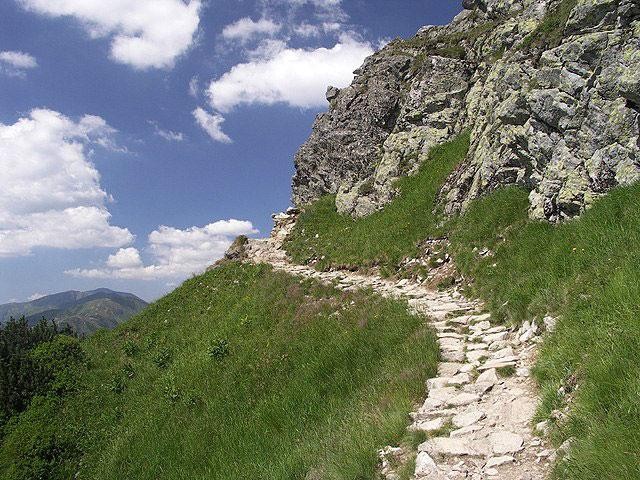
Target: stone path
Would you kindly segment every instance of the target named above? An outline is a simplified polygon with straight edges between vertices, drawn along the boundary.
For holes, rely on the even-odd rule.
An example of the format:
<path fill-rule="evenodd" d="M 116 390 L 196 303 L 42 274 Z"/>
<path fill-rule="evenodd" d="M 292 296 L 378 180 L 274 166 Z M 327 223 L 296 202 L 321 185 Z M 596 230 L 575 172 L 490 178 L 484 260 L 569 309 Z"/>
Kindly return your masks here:
<path fill-rule="evenodd" d="M 384 296 L 407 300 L 412 311 L 428 317 L 439 338 L 442 360 L 438 368 L 438 376 L 427 381 L 426 401 L 411 415 L 413 422 L 408 429 L 425 432 L 429 438 L 418 447 L 414 479 L 421 480 L 469 479 L 543 480 L 556 454 L 546 447 L 544 441 L 532 434 L 532 421 L 537 404 L 537 392 L 529 371 L 534 361 L 538 338 L 538 326 L 526 323 L 519 331 L 510 331 L 504 326 L 492 324 L 490 314 L 481 313 L 481 304 L 466 299 L 456 291 L 436 292 L 406 280 L 396 281 L 344 271 L 319 272 L 310 267 L 292 264 L 280 247 L 292 224 L 284 221 L 269 239 L 251 240 L 245 249 L 250 262 L 270 264 L 277 270 L 327 283 L 336 283 L 338 288 L 346 291 L 369 288 Z M 382 473 L 389 480 L 399 478 L 392 468 L 395 463 L 390 457 L 407 458 L 408 453 L 399 448 L 388 447 L 381 451 Z"/>

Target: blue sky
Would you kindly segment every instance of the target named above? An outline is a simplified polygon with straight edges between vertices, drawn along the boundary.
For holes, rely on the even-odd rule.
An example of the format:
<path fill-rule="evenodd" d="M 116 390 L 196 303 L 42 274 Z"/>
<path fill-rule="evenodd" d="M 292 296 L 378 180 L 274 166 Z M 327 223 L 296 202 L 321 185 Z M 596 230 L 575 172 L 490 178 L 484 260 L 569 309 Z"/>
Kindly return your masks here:
<path fill-rule="evenodd" d="M 315 114 L 326 109 L 324 92 L 328 83 L 346 85 L 364 56 L 390 38 L 412 36 L 422 25 L 447 23 L 460 9 L 458 2 L 449 0 L 256 0 L 224 1 L 140 0 L 6 0 L 0 3 L 0 176 L 5 192 L 0 194 L 0 303 L 68 289 L 89 289 L 102 286 L 133 292 L 151 301 L 220 256 L 234 235 L 241 233 L 267 234 L 271 226 L 270 214 L 288 207 L 294 154 L 309 134 Z"/>

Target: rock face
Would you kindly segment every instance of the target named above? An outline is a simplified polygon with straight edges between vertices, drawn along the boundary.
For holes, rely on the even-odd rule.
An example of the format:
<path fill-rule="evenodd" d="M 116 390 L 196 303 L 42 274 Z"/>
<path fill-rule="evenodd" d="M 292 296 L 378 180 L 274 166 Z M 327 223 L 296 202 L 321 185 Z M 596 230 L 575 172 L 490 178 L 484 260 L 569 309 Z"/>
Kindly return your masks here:
<path fill-rule="evenodd" d="M 580 214 L 595 199 L 617 185 L 625 185 L 640 180 L 640 4 L 637 0 L 464 0 L 464 9 L 449 26 L 425 27 L 407 41 L 395 40 L 365 61 L 351 86 L 341 90 L 330 88 L 327 93 L 331 105 L 328 112 L 318 117 L 311 136 L 296 156 L 293 195 L 296 205 L 305 205 L 326 194 L 336 194 L 338 211 L 356 216 L 369 215 L 394 197 L 394 179 L 415 172 L 433 147 L 468 129 L 471 134 L 471 147 L 467 158 L 452 174 L 441 191 L 440 200 L 448 215 L 465 209 L 473 199 L 504 185 L 519 185 L 530 191 L 531 217 L 557 222 Z"/>

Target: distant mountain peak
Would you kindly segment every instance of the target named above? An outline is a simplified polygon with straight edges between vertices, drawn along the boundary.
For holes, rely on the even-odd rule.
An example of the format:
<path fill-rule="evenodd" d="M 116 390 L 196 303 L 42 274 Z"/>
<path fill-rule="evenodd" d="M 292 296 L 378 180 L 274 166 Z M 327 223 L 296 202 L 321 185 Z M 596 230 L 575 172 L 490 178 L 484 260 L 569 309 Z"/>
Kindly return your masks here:
<path fill-rule="evenodd" d="M 0 323 L 4 323 L 12 317 L 17 318 L 24 316 L 30 324 L 36 323 L 43 318 L 56 322 L 61 325 L 69 325 L 80 334 L 90 334 L 101 328 L 111 329 L 140 311 L 147 306 L 147 302 L 130 293 L 113 291 L 107 288 L 99 288 L 88 291 L 71 290 L 47 295 L 31 301 L 8 303 L 0 306 Z"/>

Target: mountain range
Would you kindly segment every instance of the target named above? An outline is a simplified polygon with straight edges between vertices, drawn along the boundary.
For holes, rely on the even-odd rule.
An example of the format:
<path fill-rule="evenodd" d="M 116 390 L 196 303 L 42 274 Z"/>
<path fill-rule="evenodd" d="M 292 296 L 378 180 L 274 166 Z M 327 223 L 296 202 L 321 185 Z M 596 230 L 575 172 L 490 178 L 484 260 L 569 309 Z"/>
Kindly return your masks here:
<path fill-rule="evenodd" d="M 18 318 L 24 316 L 30 324 L 34 324 L 43 318 L 54 320 L 60 325 L 68 325 L 80 335 L 89 335 L 102 328 L 110 329 L 133 316 L 147 306 L 147 302 L 132 294 L 102 288 L 85 292 L 77 291 L 68 291 L 45 296 L 29 302 L 11 303 L 0 305 L 0 323 L 6 323 L 11 317 Z"/>

